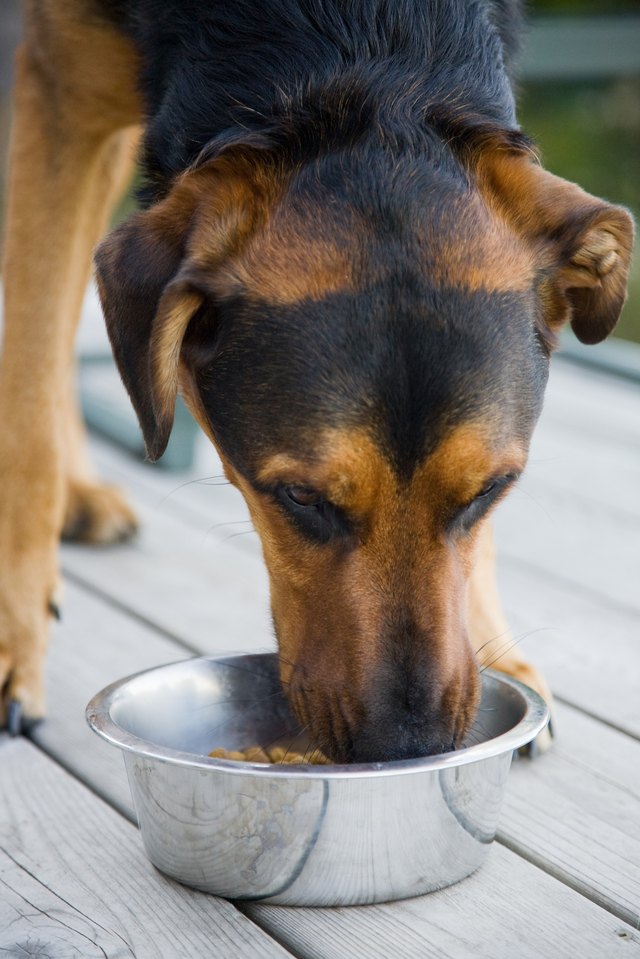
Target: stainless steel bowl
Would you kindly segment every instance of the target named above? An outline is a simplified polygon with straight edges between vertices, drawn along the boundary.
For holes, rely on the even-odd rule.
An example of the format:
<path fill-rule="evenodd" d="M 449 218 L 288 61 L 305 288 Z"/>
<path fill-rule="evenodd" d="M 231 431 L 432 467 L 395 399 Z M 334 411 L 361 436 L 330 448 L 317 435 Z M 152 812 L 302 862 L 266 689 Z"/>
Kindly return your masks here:
<path fill-rule="evenodd" d="M 498 672 L 484 672 L 479 720 L 467 740 L 471 745 L 451 753 L 409 761 L 347 766 L 265 765 L 207 758 L 213 747 L 242 748 L 255 743 L 288 742 L 295 724 L 279 685 L 276 654 L 194 659 L 153 669 L 116 682 L 95 696 L 87 707 L 87 719 L 95 732 L 122 750 L 146 853 L 158 869 L 183 883 L 227 898 L 262 900 L 277 904 L 330 906 L 377 902 L 415 896 L 452 884 L 478 869 L 493 841 L 513 751 L 532 740 L 548 722 L 548 709 L 536 692 Z"/>

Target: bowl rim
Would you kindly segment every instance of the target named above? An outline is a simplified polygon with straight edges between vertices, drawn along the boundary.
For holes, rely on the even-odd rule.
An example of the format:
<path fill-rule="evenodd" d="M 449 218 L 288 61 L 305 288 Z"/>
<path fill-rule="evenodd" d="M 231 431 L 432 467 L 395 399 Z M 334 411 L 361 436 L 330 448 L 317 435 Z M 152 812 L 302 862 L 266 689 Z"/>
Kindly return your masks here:
<path fill-rule="evenodd" d="M 141 677 L 190 663 L 217 662 L 238 658 L 245 654 L 216 656 L 195 656 L 139 671 L 113 682 L 94 695 L 87 705 L 85 714 L 89 727 L 103 739 L 127 753 L 165 763 L 199 769 L 223 771 L 232 775 L 271 776 L 313 779 L 363 778 L 444 770 L 485 760 L 516 750 L 530 742 L 547 726 L 550 716 L 549 707 L 538 693 L 515 678 L 496 670 L 486 668 L 481 671 L 482 679 L 508 686 L 520 696 L 525 705 L 525 713 L 519 722 L 500 736 L 451 752 L 413 759 L 374 763 L 313 765 L 304 764 L 268 764 L 215 758 L 166 747 L 131 733 L 112 718 L 111 710 L 121 697 L 126 686 Z M 278 653 L 250 653 L 251 656 L 274 656 Z"/>

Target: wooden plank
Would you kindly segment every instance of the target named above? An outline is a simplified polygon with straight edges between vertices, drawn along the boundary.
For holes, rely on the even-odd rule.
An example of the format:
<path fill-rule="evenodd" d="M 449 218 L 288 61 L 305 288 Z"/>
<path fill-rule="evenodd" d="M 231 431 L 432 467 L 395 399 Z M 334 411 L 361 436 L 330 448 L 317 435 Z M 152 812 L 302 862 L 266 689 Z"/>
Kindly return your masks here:
<path fill-rule="evenodd" d="M 187 525 L 168 508 L 161 506 L 154 510 L 141 498 L 131 495 L 142 524 L 141 533 L 134 542 L 100 549 L 89 549 L 72 545 L 64 546 L 62 552 L 63 570 L 173 635 L 201 650 L 222 652 L 271 647 L 273 643 L 269 609 L 267 575 L 259 557 L 247 557 L 229 544 L 207 540 L 206 528 L 196 529 Z"/>
<path fill-rule="evenodd" d="M 555 695 L 640 739 L 640 649 L 638 641 L 639 626 L 637 613 L 616 608 L 594 598 L 582 589 L 560 583 L 550 577 L 543 578 L 529 567 L 502 557 L 498 567 L 501 591 L 512 632 L 525 656 L 544 672 Z"/>
<path fill-rule="evenodd" d="M 640 392 L 636 385 L 626 380 L 564 362 L 558 357 L 552 361 L 551 372 L 547 389 L 542 422 L 548 418 L 567 427 L 571 432 L 583 435 L 589 440 L 596 443 L 601 439 L 616 439 L 623 445 L 631 443 L 637 451 L 640 438 L 640 424 L 638 417 L 640 406 Z"/>
<path fill-rule="evenodd" d="M 508 846 L 544 868 L 636 928 L 640 928 L 640 837 L 637 832 L 640 819 L 640 743 L 568 707 L 558 705 L 558 733 L 554 748 L 539 761 L 522 761 L 514 764 L 502 813 L 499 836 Z"/>
<path fill-rule="evenodd" d="M 618 377 L 621 377 L 635 384 L 640 384 L 640 344 L 629 340 L 621 339 L 615 336 L 594 346 L 580 343 L 570 332 L 566 331 L 560 337 L 559 354 L 563 360 Z"/>
<path fill-rule="evenodd" d="M 131 820 L 135 820 L 123 762 L 120 752 L 92 733 L 84 719 L 85 707 L 91 697 L 103 687 L 126 675 L 188 657 L 189 653 L 173 642 L 69 583 L 64 622 L 55 625 L 47 663 L 48 718 L 33 731 L 33 739 L 47 752 Z"/>
<path fill-rule="evenodd" d="M 527 496 L 517 490 L 499 506 L 496 512 L 495 527 L 499 553 L 506 558 L 513 557 L 556 577 L 559 582 L 571 584 L 628 608 L 640 611 L 638 548 L 640 541 L 640 520 L 581 499 L 571 494 L 538 486 L 534 495 Z"/>
<path fill-rule="evenodd" d="M 617 514 L 623 512 L 637 520 L 640 516 L 640 503 L 637 493 L 640 486 L 640 438 L 635 446 L 633 436 L 624 444 L 614 437 L 598 437 L 597 441 L 573 430 L 568 425 L 557 423 L 549 409 L 534 435 L 528 464 L 521 484 L 529 494 L 535 496 L 535 486 L 541 485 L 573 495 L 611 509 Z M 640 419 L 640 405 L 637 413 Z"/>
<path fill-rule="evenodd" d="M 399 955 L 404 959 L 470 959 L 576 959 L 613 959 L 617 956 L 637 956 L 640 952 L 640 934 L 541 871 L 532 871 L 530 865 L 501 846 L 494 846 L 485 866 L 460 884 L 420 898 L 397 903 L 346 909 L 306 910 L 250 904 L 244 911 L 285 945 L 307 959 L 342 959 L 353 956 L 381 959 Z"/>
<path fill-rule="evenodd" d="M 553 366 L 543 415 L 534 438 L 530 462 L 522 482 L 496 512 L 496 526 L 500 553 L 544 574 L 602 598 L 604 602 L 640 610 L 638 551 L 640 543 L 640 506 L 637 493 L 640 486 L 640 392 L 634 384 L 560 363 Z"/>
<path fill-rule="evenodd" d="M 272 959 L 290 955 L 226 901 L 189 890 L 161 876 L 147 861 L 134 828 L 28 742 L 0 737 L 0 810 L 0 953 L 15 956 L 46 956 L 52 959 L 134 956 L 138 959 L 190 959 L 194 956 L 216 955 L 246 959 L 247 955 Z"/>
<path fill-rule="evenodd" d="M 92 456 L 102 477 L 128 491 L 157 515 L 173 515 L 201 534 L 201 543 L 212 549 L 222 546 L 248 554 L 261 561 L 261 547 L 256 533 L 246 534 L 252 528 L 246 503 L 238 490 L 227 481 L 222 472 L 222 466 L 215 450 L 203 435 L 197 445 L 195 461 L 190 470 L 168 473 L 155 464 L 142 463 L 95 436 L 91 436 L 90 441 Z"/>
<path fill-rule="evenodd" d="M 521 761 L 513 771 L 513 801 L 509 792 L 501 834 L 507 843 L 522 850 L 540 866 L 580 886 L 581 892 L 623 916 L 632 917 L 640 901 L 635 892 L 640 876 L 640 870 L 634 875 L 632 858 L 638 853 L 637 824 L 640 819 L 640 743 L 567 708 L 561 708 L 558 715 L 559 741 L 551 754 L 535 762 Z M 146 664 L 174 659 L 171 643 L 140 624 L 132 630 L 124 614 L 80 590 L 71 589 L 69 613 L 52 646 L 48 664 L 51 719 L 36 729 L 37 743 L 57 757 L 110 802 L 131 814 L 123 766 L 116 750 L 101 743 L 85 728 L 83 716 L 84 704 L 101 686 Z M 548 838 L 562 830 L 566 840 L 557 846 Z M 573 847 L 577 864 L 575 877 L 570 868 Z M 611 825 L 611 810 L 616 810 L 616 826 Z M 86 644 L 89 631 L 94 632 L 93 642 Z"/>

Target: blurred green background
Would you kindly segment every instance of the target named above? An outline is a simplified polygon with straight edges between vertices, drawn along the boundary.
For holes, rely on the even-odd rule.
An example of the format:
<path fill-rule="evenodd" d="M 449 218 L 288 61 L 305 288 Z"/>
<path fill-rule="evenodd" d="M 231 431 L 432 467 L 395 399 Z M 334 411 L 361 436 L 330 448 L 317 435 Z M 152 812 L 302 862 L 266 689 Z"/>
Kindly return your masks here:
<path fill-rule="evenodd" d="M 639 218 L 640 214 L 640 76 L 587 81 L 547 81 L 531 82 L 523 86 L 520 110 L 521 123 L 540 145 L 544 165 L 558 175 L 575 181 L 591 193 L 626 206 Z M 636 252 L 631 280 L 629 298 L 616 331 L 617 336 L 640 342 L 640 262 Z"/>
<path fill-rule="evenodd" d="M 531 24 L 521 66 L 519 88 L 520 120 L 523 127 L 539 143 L 546 168 L 577 183 L 594 194 L 627 206 L 640 218 L 640 0 L 532 0 L 528 4 Z M 0 0 L 0 172 L 3 165 L 9 118 L 10 54 L 19 34 L 19 0 Z M 640 258 L 636 253 L 629 299 L 615 335 L 640 343 Z"/>
<path fill-rule="evenodd" d="M 576 182 L 593 194 L 625 205 L 640 219 L 640 2 L 633 0 L 535 0 L 528 5 L 532 23 L 522 62 L 519 95 L 519 118 L 523 128 L 538 142 L 545 167 L 557 174 Z M 615 335 L 640 344 L 640 258 L 636 252 L 631 277 L 629 297 Z"/>

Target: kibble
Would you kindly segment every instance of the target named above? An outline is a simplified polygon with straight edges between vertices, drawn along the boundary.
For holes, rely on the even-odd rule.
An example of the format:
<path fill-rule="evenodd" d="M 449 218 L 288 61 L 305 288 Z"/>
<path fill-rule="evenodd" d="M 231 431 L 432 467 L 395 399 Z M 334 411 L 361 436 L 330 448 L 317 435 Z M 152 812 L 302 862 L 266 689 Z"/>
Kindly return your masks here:
<path fill-rule="evenodd" d="M 228 750 L 222 747 L 215 748 L 209 753 L 210 757 L 237 761 L 270 764 L 296 764 L 315 765 L 330 764 L 329 760 L 318 750 L 302 754 L 280 746 L 265 749 L 257 746 L 241 750 Z"/>

